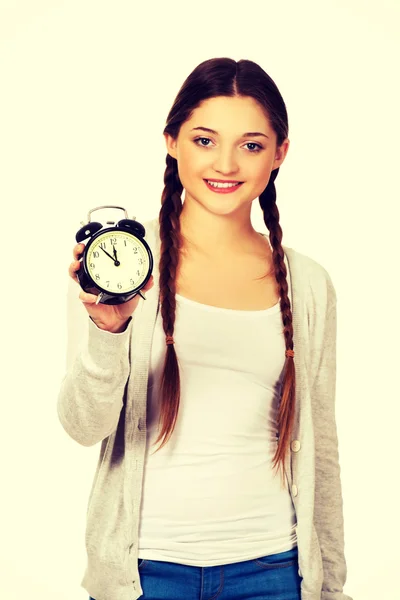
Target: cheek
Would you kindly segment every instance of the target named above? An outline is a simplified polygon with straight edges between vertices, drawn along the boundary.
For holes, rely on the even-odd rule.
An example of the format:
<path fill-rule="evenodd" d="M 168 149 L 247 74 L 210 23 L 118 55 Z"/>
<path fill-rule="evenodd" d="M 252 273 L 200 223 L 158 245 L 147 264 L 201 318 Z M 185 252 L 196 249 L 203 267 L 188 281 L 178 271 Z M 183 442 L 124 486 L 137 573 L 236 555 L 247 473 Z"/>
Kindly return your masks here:
<path fill-rule="evenodd" d="M 252 181 L 256 186 L 262 190 L 267 186 L 269 180 L 271 167 L 269 161 L 258 161 L 253 164 L 249 165 L 248 174 L 248 179 Z"/>
<path fill-rule="evenodd" d="M 184 177 L 186 179 L 202 177 L 205 172 L 209 172 L 210 163 L 211 157 L 204 153 L 199 152 L 195 147 L 185 146 L 182 150 L 178 158 L 178 166 L 180 161 L 181 168 L 178 167 L 180 176 Z"/>
<path fill-rule="evenodd" d="M 268 177 L 269 169 L 269 165 L 270 167 L 269 161 L 255 158 L 255 159 L 252 163 L 248 165 L 250 176 L 255 180 L 261 181 L 263 178 L 264 180 Z"/>

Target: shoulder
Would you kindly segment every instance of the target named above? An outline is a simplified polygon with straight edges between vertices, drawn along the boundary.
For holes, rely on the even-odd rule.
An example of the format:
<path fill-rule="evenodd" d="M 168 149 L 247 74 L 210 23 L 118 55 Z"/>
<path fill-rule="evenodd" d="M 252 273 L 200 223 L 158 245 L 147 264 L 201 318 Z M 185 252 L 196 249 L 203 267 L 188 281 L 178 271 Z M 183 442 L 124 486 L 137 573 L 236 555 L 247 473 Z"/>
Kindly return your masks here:
<path fill-rule="evenodd" d="M 337 300 L 336 290 L 331 276 L 327 269 L 319 262 L 313 258 L 290 247 L 282 246 L 287 257 L 293 287 L 298 290 L 303 287 L 305 297 L 307 302 L 315 306 L 322 305 L 327 309 L 336 304 Z"/>

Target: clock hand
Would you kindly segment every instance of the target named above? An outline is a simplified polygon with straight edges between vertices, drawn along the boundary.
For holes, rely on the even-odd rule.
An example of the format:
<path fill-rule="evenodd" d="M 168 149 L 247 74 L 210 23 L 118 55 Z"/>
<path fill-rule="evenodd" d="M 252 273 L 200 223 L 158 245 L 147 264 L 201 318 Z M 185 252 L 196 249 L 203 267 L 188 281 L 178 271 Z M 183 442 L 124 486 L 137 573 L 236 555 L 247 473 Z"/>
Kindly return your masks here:
<path fill-rule="evenodd" d="M 111 256 L 108 252 L 104 250 L 105 249 L 101 247 L 103 246 L 99 246 L 107 256 L 109 256 L 114 262 L 115 264 L 116 260 L 116 259 Z"/>
<path fill-rule="evenodd" d="M 121 263 L 118 260 L 117 255 L 117 251 L 114 245 L 113 247 L 113 251 L 115 259 L 115 266 L 120 266 Z"/>

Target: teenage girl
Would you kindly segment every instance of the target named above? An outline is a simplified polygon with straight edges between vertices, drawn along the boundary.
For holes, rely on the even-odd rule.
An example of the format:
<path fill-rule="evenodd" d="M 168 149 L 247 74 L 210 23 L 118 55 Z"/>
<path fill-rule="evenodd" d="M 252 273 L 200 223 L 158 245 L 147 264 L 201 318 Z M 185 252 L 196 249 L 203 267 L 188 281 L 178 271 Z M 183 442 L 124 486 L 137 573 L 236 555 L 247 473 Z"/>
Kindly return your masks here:
<path fill-rule="evenodd" d="M 284 466 L 285 455 L 303 451 L 299 440 L 292 440 L 296 402 L 303 401 L 295 396 L 294 324 L 288 284 L 288 258 L 284 252 L 274 183 L 289 149 L 287 108 L 274 81 L 253 61 L 216 58 L 200 63 L 184 82 L 170 110 L 164 132 L 167 154 L 159 221 L 160 253 L 158 282 L 161 305 L 158 323 L 163 336 L 163 365 L 156 377 L 149 369 L 153 397 L 148 396 L 148 444 L 163 441 L 154 455 L 146 454 L 140 540 L 131 559 L 138 561 L 139 591 L 118 595 L 118 582 L 111 581 L 112 563 L 103 569 L 108 580 L 96 595 L 96 600 L 133 600 L 141 595 L 145 599 L 300 600 L 303 589 L 306 599 L 352 600 L 342 592 L 346 569 L 340 542 L 341 521 L 340 506 L 330 520 L 323 495 L 315 494 L 315 506 L 304 512 L 304 525 L 313 529 L 312 545 L 305 542 L 301 576 L 298 559 L 301 525 L 292 499 L 310 484 L 299 470 L 296 492 L 280 486 L 272 470 Z M 96 296 L 80 290 L 79 297 L 96 327 L 117 335 L 126 331 L 140 300 L 139 295 L 122 305 L 95 305 Z M 268 236 L 253 229 L 250 209 L 258 198 Z M 75 280 L 84 244 L 76 244 L 68 274 Z M 292 277 L 298 287 L 308 285 L 308 274 L 299 272 L 293 262 Z M 143 290 L 151 290 L 155 283 L 153 275 Z M 325 432 L 327 441 L 336 434 L 333 427 Z M 318 307 L 318 290 L 313 290 L 314 302 Z M 338 466 L 333 455 L 326 463 Z M 304 332 L 305 314 L 299 327 Z M 326 472 L 327 486 L 332 474 Z"/>

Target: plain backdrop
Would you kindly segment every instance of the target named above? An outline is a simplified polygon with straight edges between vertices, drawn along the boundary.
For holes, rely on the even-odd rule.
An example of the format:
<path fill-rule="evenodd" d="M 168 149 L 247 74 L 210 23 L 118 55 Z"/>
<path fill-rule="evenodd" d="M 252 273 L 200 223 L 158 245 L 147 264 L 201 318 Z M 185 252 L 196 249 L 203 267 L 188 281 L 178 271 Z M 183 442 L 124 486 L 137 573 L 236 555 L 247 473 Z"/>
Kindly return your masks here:
<path fill-rule="evenodd" d="M 276 183 L 284 244 L 315 259 L 329 271 L 338 297 L 337 380 L 336 411 L 344 504 L 345 548 L 349 576 L 344 590 L 356 600 L 398 600 L 399 480 L 398 444 L 399 402 L 398 367 L 399 319 L 398 300 L 399 108 L 400 4 L 395 0 L 368 2 L 363 0 L 282 2 L 176 2 L 2 0 L 0 6 L 0 190 L 2 232 L 0 236 L 1 274 L 1 492 L 0 597 L 9 600 L 87 600 L 89 594 L 79 585 L 87 562 L 84 541 L 86 506 L 101 444 L 89 448 L 78 445 L 63 431 L 56 412 L 57 393 L 66 368 L 67 338 L 80 340 L 81 321 L 67 322 L 67 299 L 82 317 L 78 285 L 73 296 L 68 293 L 68 270 L 77 231 L 92 207 L 105 204 L 122 205 L 142 223 L 159 214 L 166 152 L 162 132 L 169 109 L 186 76 L 203 60 L 221 56 L 254 60 L 274 79 L 284 98 L 289 116 L 290 149 Z M 258 231 L 267 232 L 257 198 L 252 207 L 252 223 Z"/>

